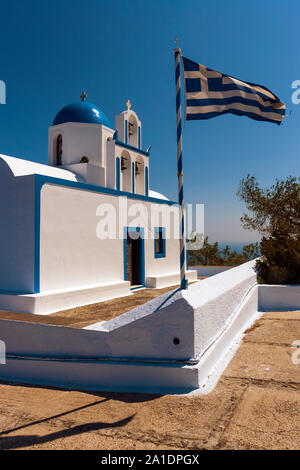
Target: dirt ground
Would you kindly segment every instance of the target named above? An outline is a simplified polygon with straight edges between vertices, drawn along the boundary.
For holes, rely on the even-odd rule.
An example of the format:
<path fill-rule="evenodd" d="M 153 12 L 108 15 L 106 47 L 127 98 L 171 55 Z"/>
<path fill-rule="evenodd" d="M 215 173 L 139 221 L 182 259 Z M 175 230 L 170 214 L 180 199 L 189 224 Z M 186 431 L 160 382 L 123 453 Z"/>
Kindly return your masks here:
<path fill-rule="evenodd" d="M 65 310 L 48 315 L 34 315 L 11 312 L 0 311 L 0 318 L 4 319 L 24 321 L 47 324 L 66 326 L 77 328 L 83 328 L 94 323 L 102 321 L 106 321 L 116 317 L 153 299 L 154 298 L 177 288 L 179 286 L 174 286 L 161 289 L 143 289 L 134 291 L 133 295 L 118 298 L 103 302 Z M 205 279 L 204 277 L 199 277 L 198 280 Z"/>
<path fill-rule="evenodd" d="M 0 383 L 0 449 L 147 449 L 161 449 L 165 450 L 182 449 L 300 449 L 300 364 L 293 363 L 291 356 L 299 351 L 291 346 L 293 342 L 300 339 L 300 311 L 279 313 L 266 313 L 247 333 L 242 344 L 213 391 L 207 395 L 189 396 L 164 396 L 127 393 L 92 393 L 52 389 L 43 387 L 22 386 L 4 383 Z"/>

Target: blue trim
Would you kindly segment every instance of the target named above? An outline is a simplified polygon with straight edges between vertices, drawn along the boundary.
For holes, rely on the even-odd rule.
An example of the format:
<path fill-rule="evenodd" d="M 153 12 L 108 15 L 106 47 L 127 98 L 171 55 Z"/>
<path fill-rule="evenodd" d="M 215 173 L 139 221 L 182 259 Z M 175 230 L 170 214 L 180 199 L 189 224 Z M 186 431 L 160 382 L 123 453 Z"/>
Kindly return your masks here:
<path fill-rule="evenodd" d="M 127 280 L 127 233 L 128 227 L 124 227 L 123 231 L 124 231 L 123 249 L 123 257 L 124 255 L 123 261 L 124 279 L 126 282 Z"/>
<path fill-rule="evenodd" d="M 100 193 L 126 197 L 130 199 L 136 199 L 161 204 L 174 205 L 178 206 L 178 202 L 160 199 L 158 198 L 148 197 L 138 194 L 133 194 L 129 192 L 115 190 L 115 189 L 82 183 L 74 181 L 66 180 L 61 179 L 44 175 L 36 175 L 40 189 L 45 183 L 53 184 L 61 186 L 70 187 L 81 190 L 85 190 Z"/>
<path fill-rule="evenodd" d="M 35 240 L 34 269 L 34 293 L 40 293 L 40 211 L 41 187 L 39 183 L 39 179 L 36 174 L 35 177 L 35 233 Z"/>
<path fill-rule="evenodd" d="M 149 171 L 147 166 L 145 169 L 145 196 L 149 197 L 148 196 L 149 192 Z"/>
<path fill-rule="evenodd" d="M 120 159 L 118 156 L 116 159 L 116 190 L 120 191 Z"/>
<path fill-rule="evenodd" d="M 141 149 L 141 129 L 139 125 L 138 130 L 138 148 Z"/>
<path fill-rule="evenodd" d="M 136 287 L 131 287 L 130 290 L 133 291 L 146 287 L 143 285 L 140 286 L 140 285 Z"/>
<path fill-rule="evenodd" d="M 136 152 L 137 153 L 142 154 L 148 157 L 149 157 L 150 153 L 151 152 L 148 152 L 130 145 L 126 143 L 124 143 L 118 140 L 116 140 L 114 144 L 122 147 Z"/>
<path fill-rule="evenodd" d="M 186 250 L 186 271 L 188 271 L 189 267 L 189 252 L 187 248 Z M 189 242 L 188 238 L 186 242 L 188 244 Z"/>
<path fill-rule="evenodd" d="M 166 256 L 166 245 L 165 228 L 161 227 L 155 227 L 154 230 L 154 257 L 157 258 L 165 258 Z M 157 235 L 158 233 L 162 233 L 162 253 L 157 253 L 156 248 L 156 243 Z"/>
<path fill-rule="evenodd" d="M 124 267 L 124 279 L 126 282 L 127 278 L 127 236 L 128 232 L 140 232 L 141 234 L 140 238 L 141 242 L 140 247 L 141 252 L 140 253 L 140 262 L 141 284 L 144 288 L 145 286 L 145 257 L 144 236 L 144 228 L 138 227 L 124 227 L 124 251 L 123 249 L 124 255 L 123 263 Z"/>
<path fill-rule="evenodd" d="M 125 121 L 125 144 L 127 144 L 128 140 L 128 123 L 126 119 Z"/>
<path fill-rule="evenodd" d="M 132 162 L 132 192 L 134 195 L 135 191 L 135 164 L 136 163 Z"/>

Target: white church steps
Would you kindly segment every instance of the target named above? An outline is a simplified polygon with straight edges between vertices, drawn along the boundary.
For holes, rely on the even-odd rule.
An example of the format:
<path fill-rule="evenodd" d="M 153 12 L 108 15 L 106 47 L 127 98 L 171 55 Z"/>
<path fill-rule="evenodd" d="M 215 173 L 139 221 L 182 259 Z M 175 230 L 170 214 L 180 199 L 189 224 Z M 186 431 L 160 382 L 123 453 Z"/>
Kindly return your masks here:
<path fill-rule="evenodd" d="M 171 274 L 160 275 L 154 276 L 150 276 L 146 278 L 146 287 L 153 288 L 158 288 L 158 289 L 170 286 L 180 285 L 180 274 L 174 273 Z M 197 279 L 197 271 L 195 270 L 190 270 L 186 272 L 186 278 L 190 281 L 196 281 Z"/>
<path fill-rule="evenodd" d="M 76 290 L 55 291 L 36 294 L 0 294 L 0 310 L 5 310 L 23 313 L 45 315 L 53 313 L 58 311 L 95 303 L 131 294 L 129 281 L 122 281 L 104 285 Z"/>

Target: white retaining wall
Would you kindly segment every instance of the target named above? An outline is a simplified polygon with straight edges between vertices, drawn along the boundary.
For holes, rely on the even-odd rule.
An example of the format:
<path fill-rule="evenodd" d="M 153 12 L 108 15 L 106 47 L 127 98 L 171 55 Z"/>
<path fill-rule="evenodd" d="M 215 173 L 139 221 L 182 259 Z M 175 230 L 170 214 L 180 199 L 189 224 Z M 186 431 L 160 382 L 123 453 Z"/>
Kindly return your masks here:
<path fill-rule="evenodd" d="M 242 333 L 259 314 L 258 307 L 262 309 L 268 307 L 272 294 L 268 297 L 266 293 L 269 286 L 258 286 L 255 281 L 254 261 L 189 286 L 187 291 L 176 290 L 166 294 L 107 322 L 102 322 L 80 329 L 6 320 L 0 320 L 0 339 L 6 343 L 7 365 L 0 365 L 0 378 L 18 381 L 92 390 L 131 390 L 167 393 L 185 392 L 202 386 L 219 366 L 219 376 L 225 366 L 224 358 L 240 338 Z M 286 304 L 281 306 L 290 305 L 289 296 L 294 299 L 294 307 L 300 309 L 300 286 L 283 288 L 270 286 L 270 292 L 281 291 L 281 299 L 286 298 Z"/>
<path fill-rule="evenodd" d="M 232 268 L 233 267 L 223 266 L 207 266 L 202 265 L 198 266 L 190 266 L 190 269 L 196 270 L 199 277 L 204 276 L 202 277 L 207 277 L 215 275 L 228 270 Z"/>
<path fill-rule="evenodd" d="M 262 311 L 280 311 L 295 310 L 300 309 L 300 286 L 276 285 L 259 285 L 259 304 L 258 308 Z"/>
<path fill-rule="evenodd" d="M 0 378 L 76 388 L 115 390 L 158 390 L 171 392 L 186 391 L 197 387 L 203 376 L 197 364 L 202 361 L 202 370 L 205 374 L 211 364 L 207 351 L 225 332 L 226 340 L 214 354 L 215 360 L 223 353 L 223 346 L 232 340 L 232 335 L 236 334 L 236 327 L 230 327 L 231 323 L 238 325 L 240 303 L 255 281 L 253 261 L 230 271 L 191 285 L 187 291 L 175 290 L 151 301 L 146 304 L 109 321 L 98 323 L 82 329 L 77 329 L 18 321 L 0 320 L 0 339 L 5 341 L 8 356 L 6 365 L 0 366 Z"/>

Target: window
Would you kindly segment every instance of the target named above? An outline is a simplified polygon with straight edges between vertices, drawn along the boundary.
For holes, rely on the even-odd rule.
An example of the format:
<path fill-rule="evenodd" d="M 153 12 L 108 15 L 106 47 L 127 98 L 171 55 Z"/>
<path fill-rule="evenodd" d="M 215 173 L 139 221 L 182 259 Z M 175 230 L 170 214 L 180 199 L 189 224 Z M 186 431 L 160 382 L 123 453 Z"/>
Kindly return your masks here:
<path fill-rule="evenodd" d="M 160 227 L 154 229 L 154 252 L 155 258 L 162 258 L 166 256 L 166 246 L 165 233 L 165 229 Z"/>
<path fill-rule="evenodd" d="M 56 143 L 56 165 L 58 166 L 62 165 L 62 147 L 63 141 L 61 133 L 60 135 L 58 135 Z"/>
<path fill-rule="evenodd" d="M 138 147 L 138 134 L 137 123 L 136 118 L 132 115 L 131 115 L 128 121 L 128 128 L 127 126 L 128 133 L 128 141 L 129 145 L 136 147 Z"/>

